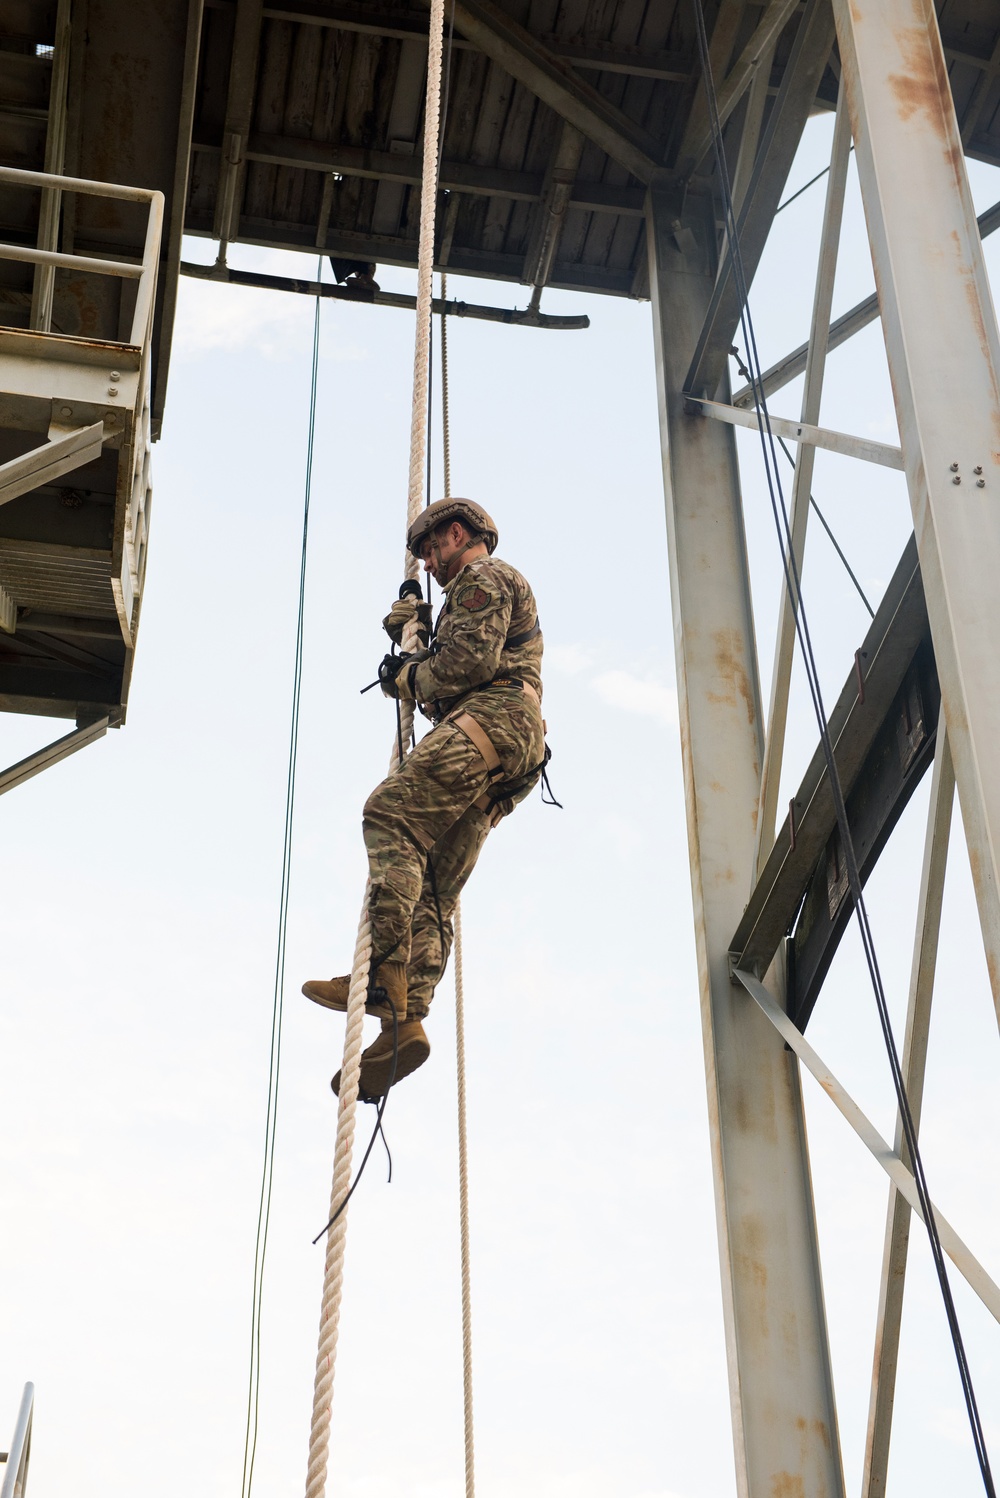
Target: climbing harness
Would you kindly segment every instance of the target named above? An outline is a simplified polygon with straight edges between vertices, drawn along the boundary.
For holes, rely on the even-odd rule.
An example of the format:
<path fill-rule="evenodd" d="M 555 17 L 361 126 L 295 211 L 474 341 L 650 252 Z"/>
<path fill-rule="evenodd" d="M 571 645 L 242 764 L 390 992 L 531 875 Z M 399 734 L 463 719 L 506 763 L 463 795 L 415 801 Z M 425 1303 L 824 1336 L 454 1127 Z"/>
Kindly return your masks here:
<path fill-rule="evenodd" d="M 786 584 L 815 715 L 847 871 L 849 887 L 871 981 L 896 1096 L 898 1111 L 953 1345 L 976 1455 L 988 1498 L 997 1498 L 986 1442 L 922 1158 L 894 1035 L 865 901 L 856 852 L 824 703 L 802 592 L 800 572 L 778 468 L 776 443 L 771 427 L 749 301 L 748 288 L 719 115 L 702 0 L 693 0 L 697 38 L 718 172 L 723 196 L 724 218 L 734 284 L 739 298 L 744 342 L 747 349 L 766 480 L 783 563 Z"/>

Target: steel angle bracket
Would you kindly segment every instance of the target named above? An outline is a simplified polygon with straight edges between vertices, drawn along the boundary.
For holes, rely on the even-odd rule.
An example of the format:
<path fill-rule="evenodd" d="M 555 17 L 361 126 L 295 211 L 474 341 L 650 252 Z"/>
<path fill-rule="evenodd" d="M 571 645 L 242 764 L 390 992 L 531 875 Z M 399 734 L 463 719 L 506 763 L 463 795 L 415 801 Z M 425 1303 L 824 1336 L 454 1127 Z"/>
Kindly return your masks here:
<path fill-rule="evenodd" d="M 891 832 L 933 756 L 940 696 L 915 542 L 911 536 L 828 723 L 863 882 L 868 878 Z M 852 911 L 833 798 L 822 747 L 818 745 L 729 946 L 731 967 L 763 976 L 786 939 L 788 1012 L 801 1029 L 805 1025 Z"/>
<path fill-rule="evenodd" d="M 898 1191 L 921 1220 L 924 1216 L 912 1172 L 884 1139 L 796 1027 L 769 991 L 750 972 L 734 969 L 733 978 L 742 985 L 785 1042 L 816 1080 L 880 1165 Z M 936 1206 L 931 1204 L 942 1248 L 995 1319 L 1000 1320 L 1000 1288 Z"/>
<path fill-rule="evenodd" d="M 415 296 L 378 291 L 365 287 L 357 287 L 236 270 L 231 267 L 204 266 L 182 261 L 179 273 L 193 278 L 343 301 L 408 310 L 416 309 Z M 502 308 L 436 298 L 431 301 L 434 314 L 551 330 L 587 330 L 590 326 L 589 315 L 546 314 L 532 309 Z"/>
<path fill-rule="evenodd" d="M 0 773 L 0 795 L 24 782 L 85 746 L 104 736 L 109 726 L 109 716 L 104 716 L 96 720 L 79 723 L 73 731 L 41 749 Z"/>

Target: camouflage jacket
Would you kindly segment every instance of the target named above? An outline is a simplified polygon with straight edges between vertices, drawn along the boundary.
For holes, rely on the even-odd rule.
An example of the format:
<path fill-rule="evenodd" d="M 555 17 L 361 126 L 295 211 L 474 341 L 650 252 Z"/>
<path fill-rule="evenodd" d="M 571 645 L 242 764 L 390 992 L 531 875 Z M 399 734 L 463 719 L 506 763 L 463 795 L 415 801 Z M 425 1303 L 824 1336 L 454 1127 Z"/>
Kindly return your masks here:
<path fill-rule="evenodd" d="M 418 665 L 414 674 L 415 697 L 428 714 L 437 718 L 449 712 L 466 694 L 473 693 L 464 705 L 478 717 L 477 700 L 491 695 L 474 691 L 499 676 L 512 676 L 529 684 L 541 700 L 542 686 L 540 669 L 544 645 L 540 631 L 534 632 L 538 621 L 535 599 L 528 583 L 513 567 L 495 557 L 479 557 L 467 563 L 445 588 L 446 599 L 435 626 L 432 653 Z"/>

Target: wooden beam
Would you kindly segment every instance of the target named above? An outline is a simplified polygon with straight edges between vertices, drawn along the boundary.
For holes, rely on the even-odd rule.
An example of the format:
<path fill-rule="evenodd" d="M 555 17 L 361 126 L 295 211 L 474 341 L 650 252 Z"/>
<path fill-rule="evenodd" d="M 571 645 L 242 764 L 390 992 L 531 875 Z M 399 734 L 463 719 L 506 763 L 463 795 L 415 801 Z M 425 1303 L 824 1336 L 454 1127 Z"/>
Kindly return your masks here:
<path fill-rule="evenodd" d="M 662 145 L 596 90 L 573 74 L 541 43 L 490 0 L 454 0 L 455 27 L 479 49 L 642 182 L 649 184 L 662 165 Z"/>
<path fill-rule="evenodd" d="M 247 161 L 416 185 L 420 182 L 421 165 L 419 159 L 391 152 L 297 138 L 256 134 L 250 136 L 244 155 Z M 440 185 L 443 190 L 538 203 L 544 190 L 545 178 L 540 174 L 445 160 L 441 165 Z M 641 188 L 591 182 L 575 182 L 569 205 L 582 211 L 607 212 L 632 217 L 643 217 L 645 193 Z M 192 142 L 192 151 L 218 155 L 220 148 L 203 140 Z"/>
<path fill-rule="evenodd" d="M 375 235 L 333 230 L 327 237 L 325 253 L 411 268 L 417 264 L 417 240 L 397 235 Z M 522 284 L 523 256 L 453 244 L 447 264 L 448 272 Z M 613 271 L 598 265 L 557 262 L 549 281 L 551 288 L 623 296 L 631 296 L 631 277 L 628 271 Z M 285 225 L 245 217 L 241 225 L 241 243 L 267 248 L 300 250 L 315 256 L 315 228 L 311 225 Z M 198 237 L 212 238 L 211 213 L 189 213 L 185 232 Z"/>
<path fill-rule="evenodd" d="M 689 54 L 665 50 L 645 51 L 636 47 L 620 47 L 598 40 L 578 41 L 545 34 L 538 39 L 552 56 L 579 68 L 671 82 L 686 82 L 695 64 Z M 345 3 L 328 3 L 324 0 L 291 0 L 285 5 L 264 5 L 263 18 L 318 26 L 402 40 L 427 39 L 428 24 L 420 15 L 380 11 L 375 4 Z M 233 10 L 233 0 L 206 0 L 206 9 Z M 472 50 L 474 44 L 456 35 L 451 44 L 459 50 Z"/>

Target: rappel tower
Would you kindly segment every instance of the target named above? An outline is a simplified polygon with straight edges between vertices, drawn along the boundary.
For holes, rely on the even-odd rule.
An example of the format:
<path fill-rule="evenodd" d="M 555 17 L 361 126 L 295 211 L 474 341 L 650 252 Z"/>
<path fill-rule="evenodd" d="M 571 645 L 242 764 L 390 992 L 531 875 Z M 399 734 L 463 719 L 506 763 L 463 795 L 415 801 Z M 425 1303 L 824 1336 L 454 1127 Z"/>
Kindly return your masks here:
<path fill-rule="evenodd" d="M 746 1498 L 840 1498 L 844 1485 L 801 1089 L 801 1066 L 811 1070 L 891 1178 L 862 1498 L 885 1492 L 910 1212 L 926 1220 L 941 1278 L 960 1273 L 998 1319 L 1000 1289 L 929 1200 L 917 1143 L 948 835 L 956 788 L 994 1001 L 1000 1013 L 1000 605 L 1000 343 L 981 242 L 1000 225 L 1000 203 L 976 220 L 965 157 L 1000 165 L 1000 9 L 977 0 L 448 0 L 433 268 L 494 283 L 482 304 L 435 302 L 435 312 L 564 331 L 587 321 L 543 311 L 546 287 L 649 300 L 652 311 L 693 897 L 738 1491 Z M 0 28 L 0 709 L 69 720 L 68 734 L 0 775 L 4 791 L 124 722 L 137 643 L 151 514 L 151 455 L 163 418 L 174 308 L 181 274 L 371 303 L 373 316 L 416 305 L 356 277 L 335 285 L 234 271 L 226 254 L 234 242 L 329 255 L 345 266 L 418 266 L 430 0 L 129 0 L 15 0 Z M 917 930 L 905 1036 L 886 1038 L 900 1106 L 896 1139 L 887 1145 L 813 1050 L 805 1034 L 842 936 L 857 915 L 880 1017 L 885 1003 L 861 892 L 923 774 L 933 777 L 925 856 L 911 895 Z M 824 702 L 811 657 L 807 589 L 800 587 L 816 448 L 904 471 L 914 530 L 857 649 L 845 649 L 840 696 Z M 765 370 L 756 358 L 752 286 L 808 119 L 822 109 L 835 118 L 809 340 Z M 880 319 L 895 400 L 898 446 L 831 430 L 820 421 L 827 354 Z M 761 692 L 735 426 L 758 431 L 783 564 L 769 703 Z M 834 321 L 833 290 L 851 152 L 856 162 L 878 292 Z M 816 715 L 816 752 L 784 809 L 781 781 L 796 649 Z M 988 1492 L 988 1462 L 956 1324 L 956 1353 Z M 184 264 L 183 234 L 216 242 L 214 267 Z M 794 475 L 783 485 L 773 457 L 781 442 L 794 446 Z M 30 1434 L 30 1403 L 22 1413 L 8 1480 Z M 778 394 L 805 376 L 797 413 Z"/>

